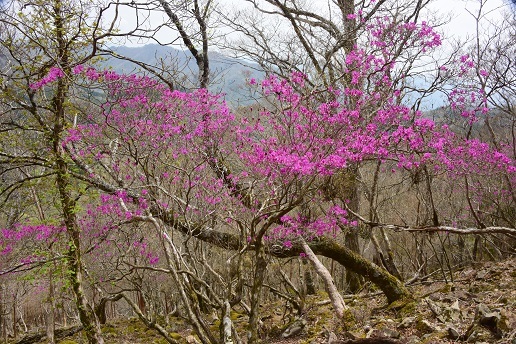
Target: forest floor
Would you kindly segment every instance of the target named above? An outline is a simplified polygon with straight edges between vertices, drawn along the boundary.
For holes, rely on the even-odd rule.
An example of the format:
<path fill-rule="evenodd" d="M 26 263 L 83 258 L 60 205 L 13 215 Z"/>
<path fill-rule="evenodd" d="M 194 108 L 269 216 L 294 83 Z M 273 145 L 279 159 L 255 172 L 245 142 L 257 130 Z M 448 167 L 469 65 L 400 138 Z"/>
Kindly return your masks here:
<path fill-rule="evenodd" d="M 447 282 L 430 281 L 409 287 L 417 301 L 400 310 L 393 310 L 386 307 L 386 299 L 377 292 L 360 294 L 346 300 L 354 319 L 343 323 L 334 316 L 330 305 L 324 302 L 324 294 L 307 298 L 302 316 L 292 314 L 285 316 L 285 303 L 281 302 L 265 305 L 262 310 L 262 331 L 264 343 L 291 344 L 312 343 L 316 344 L 359 343 L 473 343 L 478 344 L 491 343 L 516 344 L 516 257 L 502 262 L 481 264 L 475 268 L 467 268 L 454 274 L 454 282 Z M 166 343 L 155 331 L 148 329 L 136 318 L 114 320 L 102 327 L 106 344 L 162 344 Z M 183 321 L 171 320 L 169 327 L 172 336 L 181 343 L 198 343 L 190 330 L 185 326 Z M 243 338 L 248 316 L 235 312 L 232 316 L 237 329 Z M 86 343 L 84 335 L 79 333 L 58 342 L 60 344 L 81 344 Z M 220 321 L 214 319 L 212 325 L 215 332 Z"/>

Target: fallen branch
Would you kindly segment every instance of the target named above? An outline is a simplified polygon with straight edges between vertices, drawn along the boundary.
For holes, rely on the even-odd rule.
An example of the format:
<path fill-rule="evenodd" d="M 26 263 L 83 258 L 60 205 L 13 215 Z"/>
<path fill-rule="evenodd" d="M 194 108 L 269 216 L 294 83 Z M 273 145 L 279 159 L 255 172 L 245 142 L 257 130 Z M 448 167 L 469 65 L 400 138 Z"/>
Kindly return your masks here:
<path fill-rule="evenodd" d="M 376 226 L 396 231 L 417 232 L 444 232 L 458 234 L 505 234 L 516 235 L 516 229 L 507 227 L 502 227 L 496 226 L 481 228 L 476 228 L 472 227 L 468 228 L 459 228 L 447 226 L 439 226 L 417 227 L 412 227 L 393 225 L 380 225 Z"/>
<path fill-rule="evenodd" d="M 346 210 L 355 217 L 359 219 L 363 223 L 367 225 L 371 228 L 382 228 L 399 232 L 405 231 L 406 232 L 444 232 L 458 234 L 499 234 L 516 235 L 516 228 L 497 226 L 493 226 L 481 228 L 476 227 L 460 228 L 448 226 L 431 226 L 415 227 L 404 225 L 387 224 L 383 223 L 370 221 L 350 209 L 346 205 Z"/>
<path fill-rule="evenodd" d="M 83 330 L 83 325 L 79 325 L 65 328 L 56 329 L 54 335 L 56 342 L 73 335 Z M 47 335 L 46 330 L 32 335 L 28 335 L 16 342 L 16 344 L 31 344 L 39 342 Z"/>

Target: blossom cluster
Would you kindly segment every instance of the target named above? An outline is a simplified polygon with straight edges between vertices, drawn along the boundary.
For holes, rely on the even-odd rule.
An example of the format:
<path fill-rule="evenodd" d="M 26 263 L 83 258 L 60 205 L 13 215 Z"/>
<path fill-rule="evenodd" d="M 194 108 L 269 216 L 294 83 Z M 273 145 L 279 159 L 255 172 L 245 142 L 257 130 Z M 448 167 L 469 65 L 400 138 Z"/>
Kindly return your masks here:
<path fill-rule="evenodd" d="M 61 68 L 57 67 L 51 67 L 47 75 L 36 82 L 30 85 L 30 86 L 33 90 L 37 90 L 42 88 L 46 85 L 55 81 L 65 76 L 64 73 Z"/>

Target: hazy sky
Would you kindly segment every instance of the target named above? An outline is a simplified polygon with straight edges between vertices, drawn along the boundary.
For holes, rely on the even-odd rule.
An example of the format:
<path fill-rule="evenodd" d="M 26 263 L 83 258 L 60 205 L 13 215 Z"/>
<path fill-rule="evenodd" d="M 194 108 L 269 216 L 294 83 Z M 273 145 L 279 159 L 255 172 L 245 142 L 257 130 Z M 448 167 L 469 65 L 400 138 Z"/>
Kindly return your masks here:
<path fill-rule="evenodd" d="M 451 21 L 443 28 L 444 38 L 462 38 L 473 35 L 475 31 L 475 21 L 468 11 L 474 13 L 478 11 L 478 4 L 479 0 L 434 0 L 428 9 L 433 13 L 437 12 L 444 16 L 451 16 Z M 486 18 L 495 23 L 500 19 L 502 10 L 510 10 L 510 0 L 481 0 L 485 2 L 484 12 L 488 13 Z M 121 15 L 120 28 L 123 32 L 134 27 L 134 14 L 130 11 L 122 10 Z M 151 18 L 151 23 L 155 26 L 160 24 L 163 20 L 164 13 L 157 12 Z M 176 34 L 169 31 L 163 29 L 157 36 L 162 42 Z M 231 7 L 235 7 L 244 0 L 218 0 L 222 7 L 229 3 Z M 132 46 L 152 43 L 145 41 L 133 41 L 121 44 Z M 424 13 L 421 18 L 428 17 Z M 432 22 L 431 17 L 428 22 Z"/>
<path fill-rule="evenodd" d="M 447 36 L 463 37 L 474 34 L 475 30 L 475 20 L 469 12 L 477 14 L 479 9 L 478 0 L 470 0 L 466 1 L 462 0 L 434 0 L 431 8 L 443 14 L 449 13 L 453 16 L 451 21 L 445 28 L 444 34 Z M 509 1 L 503 0 L 482 0 L 486 3 L 483 9 L 483 13 L 486 13 L 486 19 L 495 23 L 500 20 L 502 12 L 510 10 L 510 5 Z"/>

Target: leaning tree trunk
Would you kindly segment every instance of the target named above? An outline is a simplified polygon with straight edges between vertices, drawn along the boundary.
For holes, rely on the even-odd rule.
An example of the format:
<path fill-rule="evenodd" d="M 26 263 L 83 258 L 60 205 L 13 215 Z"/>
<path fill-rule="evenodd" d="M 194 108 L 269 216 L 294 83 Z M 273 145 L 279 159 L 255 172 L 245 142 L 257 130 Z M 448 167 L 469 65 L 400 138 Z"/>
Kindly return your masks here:
<path fill-rule="evenodd" d="M 389 303 L 412 299 L 411 294 L 401 281 L 382 268 L 346 247 L 339 244 L 335 241 L 324 238 L 321 238 L 310 242 L 310 247 L 315 253 L 335 260 L 341 264 L 349 270 L 361 275 L 366 279 L 372 282 L 381 289 L 387 298 Z"/>
<path fill-rule="evenodd" d="M 309 261 L 313 264 L 312 265 L 317 273 L 323 280 L 324 284 L 329 296 L 336 313 L 339 318 L 344 318 L 345 312 L 348 308 L 343 299 L 342 296 L 337 289 L 329 271 L 326 268 L 319 260 L 310 248 L 304 239 L 302 239 L 301 244 Z"/>
<path fill-rule="evenodd" d="M 376 285 L 383 291 L 390 303 L 411 298 L 411 294 L 401 281 L 382 268 L 334 240 L 330 238 L 318 238 L 308 243 L 308 244 L 315 254 L 327 257 L 336 261 L 347 269 L 362 276 Z M 213 230 L 205 230 L 201 228 L 190 228 L 179 221 L 170 214 L 162 212 L 157 216 L 168 225 L 181 232 L 195 237 L 196 239 L 208 242 L 218 247 L 231 250 L 239 250 L 242 248 L 240 239 L 237 235 Z M 305 252 L 300 244 L 294 241 L 292 247 L 287 247 L 284 245 L 278 245 L 272 241 L 267 243 L 265 250 L 266 253 L 279 258 L 296 257 Z"/>

